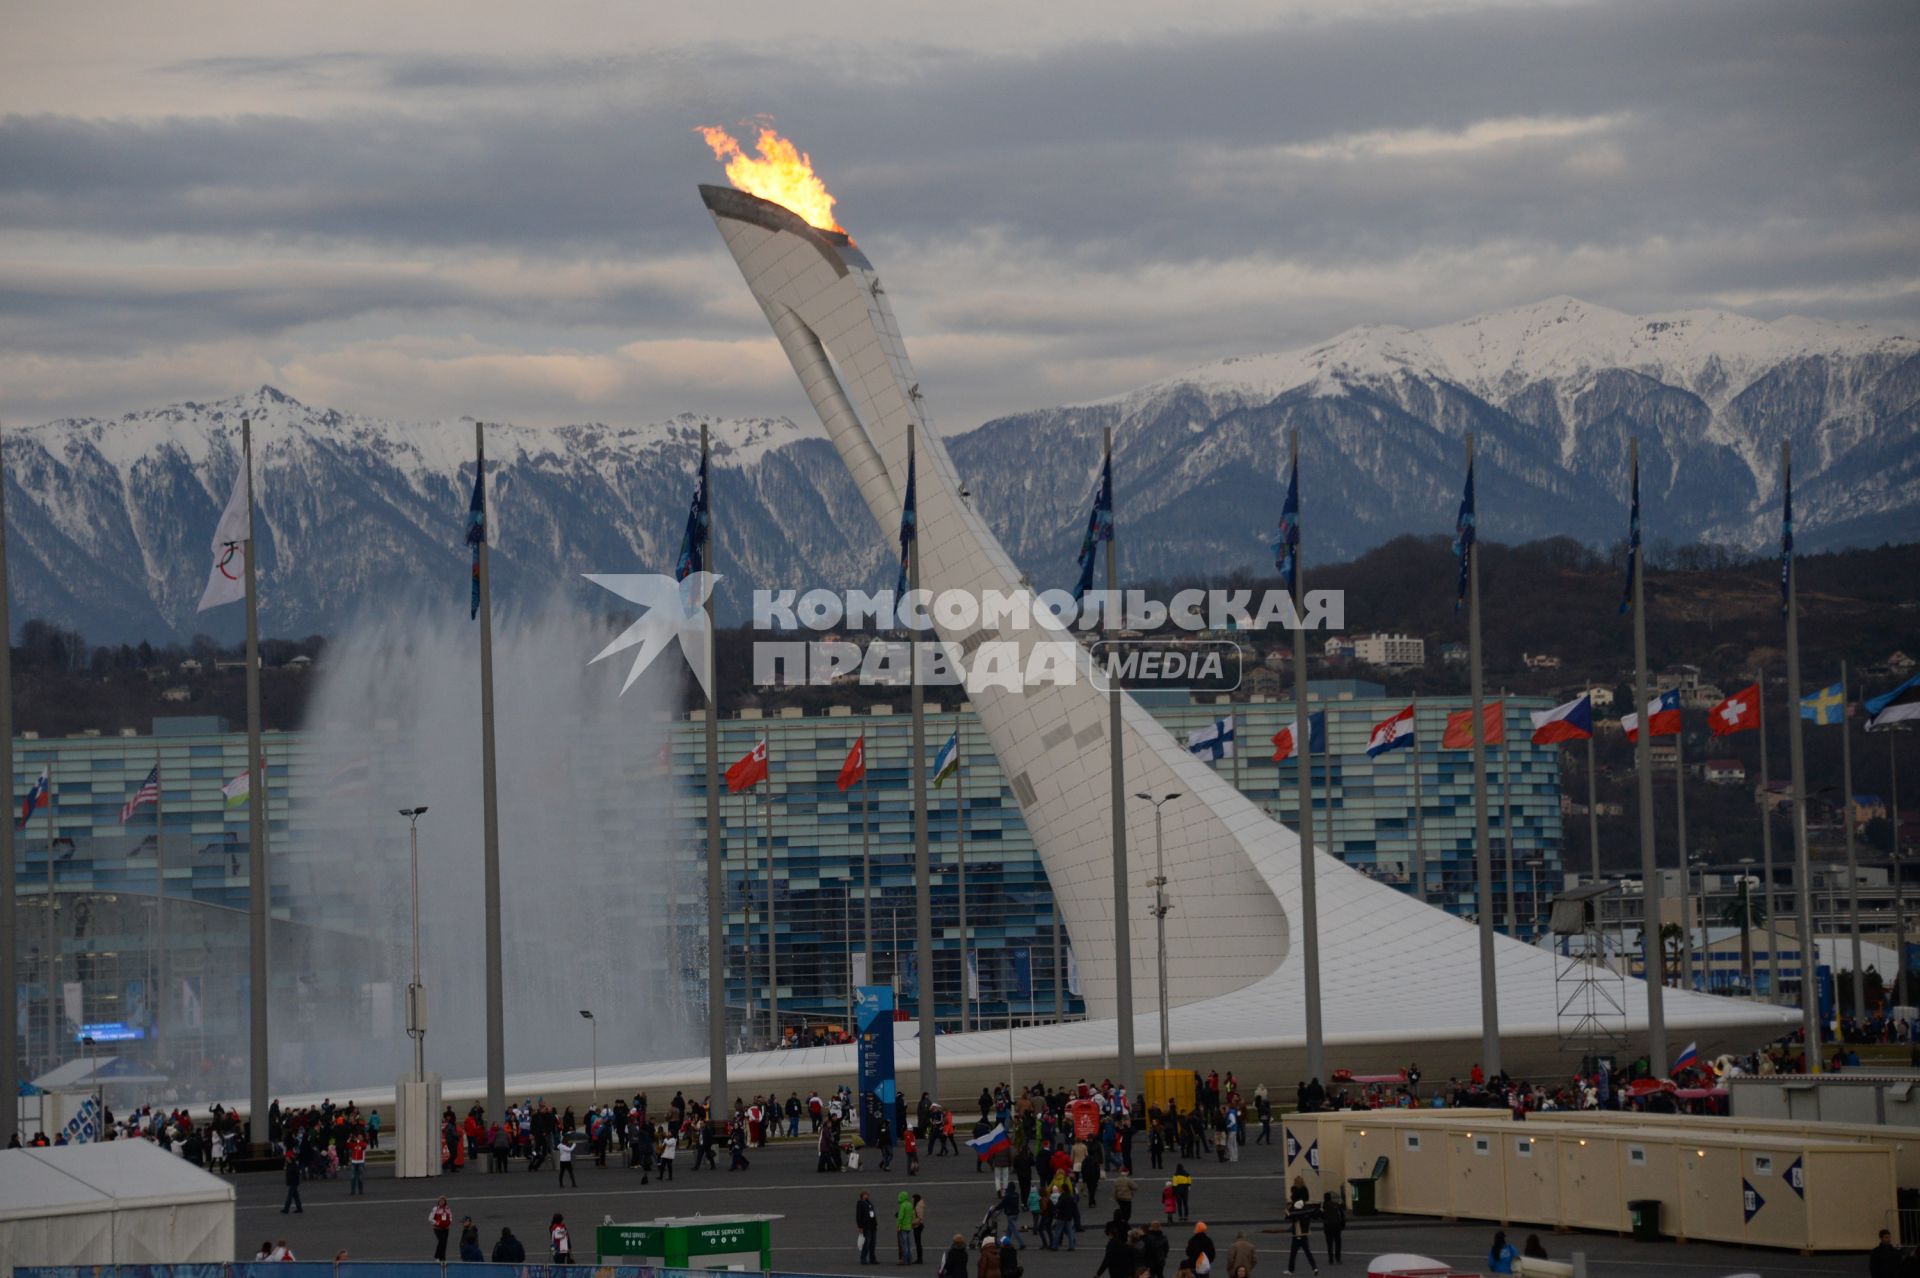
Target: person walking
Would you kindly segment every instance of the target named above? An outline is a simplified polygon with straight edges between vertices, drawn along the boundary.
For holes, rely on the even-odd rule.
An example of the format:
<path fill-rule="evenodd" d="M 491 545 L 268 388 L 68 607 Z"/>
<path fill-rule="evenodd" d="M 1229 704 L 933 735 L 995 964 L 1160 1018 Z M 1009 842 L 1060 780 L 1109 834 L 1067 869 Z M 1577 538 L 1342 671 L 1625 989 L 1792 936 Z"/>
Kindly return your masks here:
<path fill-rule="evenodd" d="M 664 1182 L 671 1182 L 674 1178 L 674 1170 L 678 1147 L 678 1141 L 672 1129 L 668 1127 L 659 1145 L 659 1160 L 658 1171 L 660 1179 Z"/>
<path fill-rule="evenodd" d="M 1190 1198 L 1192 1178 L 1185 1168 L 1183 1163 L 1176 1162 L 1171 1183 L 1179 1221 L 1186 1222 L 1190 1217 Z"/>
<path fill-rule="evenodd" d="M 304 1210 L 300 1195 L 301 1169 L 296 1154 L 290 1150 L 285 1160 L 284 1175 L 287 1191 L 281 1212 L 286 1215 L 290 1210 L 303 1214 Z"/>
<path fill-rule="evenodd" d="M 890 1171 L 894 1153 L 894 1147 L 891 1122 L 884 1115 L 876 1118 L 876 1141 L 880 1154 L 880 1159 L 877 1169 L 882 1172 Z"/>
<path fill-rule="evenodd" d="M 969 1265 L 967 1241 L 964 1235 L 956 1233 L 944 1253 L 937 1270 L 937 1278 L 968 1278 L 966 1271 Z"/>
<path fill-rule="evenodd" d="M 907 1161 L 907 1169 L 910 1176 L 917 1175 L 919 1168 L 919 1159 L 918 1144 L 915 1130 L 910 1125 L 904 1133 L 903 1146 Z"/>
<path fill-rule="evenodd" d="M 1148 1222 L 1140 1247 L 1143 1266 L 1151 1278 L 1165 1278 L 1165 1265 L 1170 1253 L 1170 1242 L 1158 1222 Z"/>
<path fill-rule="evenodd" d="M 912 1197 L 913 1264 L 924 1264 L 923 1235 L 925 1226 L 926 1204 L 922 1195 L 915 1193 Z"/>
<path fill-rule="evenodd" d="M 1056 1250 L 1060 1248 L 1060 1243 L 1064 1240 L 1066 1250 L 1071 1251 L 1076 1249 L 1077 1233 L 1082 1223 L 1078 1200 L 1070 1182 L 1060 1189 L 1054 1205 L 1054 1246 Z"/>
<path fill-rule="evenodd" d="M 430 1210 L 429 1219 L 431 1229 L 435 1239 L 434 1261 L 445 1263 L 448 1241 L 452 1224 L 452 1215 L 446 1196 L 441 1196 Z"/>
<path fill-rule="evenodd" d="M 1250 1278 L 1253 1270 L 1257 1264 L 1258 1256 L 1257 1248 L 1244 1232 L 1239 1232 L 1230 1246 L 1226 1257 L 1226 1267 L 1228 1278 Z"/>
<path fill-rule="evenodd" d="M 478 1227 L 471 1216 L 463 1217 L 459 1245 L 460 1260 L 464 1263 L 483 1263 L 486 1259 L 480 1248 Z"/>
<path fill-rule="evenodd" d="M 549 1227 L 552 1262 L 557 1265 L 572 1265 L 570 1233 L 565 1223 L 563 1214 L 554 1212 Z"/>
<path fill-rule="evenodd" d="M 1102 1260 L 1093 1278 L 1136 1278 L 1141 1259 L 1128 1238 L 1125 1225 L 1117 1220 L 1107 1222 L 1105 1229 L 1106 1241 Z"/>
<path fill-rule="evenodd" d="M 1324 1196 L 1322 1208 L 1322 1220 L 1324 1240 L 1330 1263 L 1339 1263 L 1342 1259 L 1342 1236 L 1346 1223 L 1347 1209 L 1339 1194 L 1329 1190 Z"/>
<path fill-rule="evenodd" d="M 1002 1270 L 997 1243 L 990 1238 L 981 1242 L 976 1278 L 1002 1278 Z"/>
<path fill-rule="evenodd" d="M 1899 1248 L 1893 1244 L 1889 1230 L 1879 1230 L 1878 1244 L 1869 1255 L 1868 1278 L 1900 1278 L 1903 1261 Z"/>
<path fill-rule="evenodd" d="M 570 1133 L 558 1139 L 554 1147 L 556 1156 L 558 1172 L 558 1185 L 563 1188 L 570 1181 L 578 1188 L 577 1176 L 574 1169 L 574 1154 L 576 1142 Z"/>
<path fill-rule="evenodd" d="M 1124 1168 L 1111 1180 L 1110 1191 L 1115 1203 L 1115 1218 L 1123 1224 L 1130 1224 L 1132 1216 L 1133 1204 L 1137 1191 L 1137 1183 Z"/>
<path fill-rule="evenodd" d="M 1212 1272 L 1217 1251 L 1205 1221 L 1196 1224 L 1184 1250 L 1184 1266 L 1200 1278 L 1207 1278 Z"/>
<path fill-rule="evenodd" d="M 524 1246 L 508 1227 L 503 1227 L 500 1236 L 493 1248 L 490 1259 L 495 1264 L 519 1265 L 525 1263 L 526 1257 Z"/>
<path fill-rule="evenodd" d="M 1312 1211 L 1305 1204 L 1290 1207 L 1287 1218 L 1290 1236 L 1290 1247 L 1287 1272 L 1293 1275 L 1298 1257 L 1304 1255 L 1312 1273 L 1317 1275 L 1319 1271 L 1310 1247 Z"/>
<path fill-rule="evenodd" d="M 861 1190 L 856 1205 L 856 1223 L 860 1236 L 860 1264 L 877 1264 L 876 1248 L 878 1215 L 868 1191 Z"/>

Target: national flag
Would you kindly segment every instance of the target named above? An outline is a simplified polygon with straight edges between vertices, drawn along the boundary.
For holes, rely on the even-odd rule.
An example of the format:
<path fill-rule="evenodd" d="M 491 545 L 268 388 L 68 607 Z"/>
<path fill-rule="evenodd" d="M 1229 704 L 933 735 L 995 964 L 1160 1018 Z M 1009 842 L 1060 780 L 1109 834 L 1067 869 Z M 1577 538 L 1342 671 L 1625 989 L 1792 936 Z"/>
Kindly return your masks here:
<path fill-rule="evenodd" d="M 1276 566 L 1281 576 L 1284 588 L 1291 594 L 1296 590 L 1300 533 L 1299 524 L 1298 463 L 1296 458 L 1291 468 L 1287 491 L 1279 519 L 1277 535 L 1272 543 Z"/>
<path fill-rule="evenodd" d="M 1885 729 L 1902 721 L 1920 720 L 1920 674 L 1911 677 L 1887 693 L 1865 700 L 1863 707 L 1868 715 L 1867 730 Z"/>
<path fill-rule="evenodd" d="M 725 776 L 729 793 L 737 793 L 750 789 L 769 776 L 768 741 L 763 738 L 755 743 L 753 748 L 727 769 Z"/>
<path fill-rule="evenodd" d="M 1647 705 L 1646 709 L 1651 727 L 1651 737 L 1657 737 L 1681 734 L 1682 720 L 1678 691 L 1669 689 L 1658 693 Z M 1635 713 L 1630 712 L 1622 716 L 1620 722 L 1629 742 L 1637 740 L 1639 716 Z"/>
<path fill-rule="evenodd" d="M 934 762 L 932 782 L 935 787 L 941 787 L 947 778 L 956 774 L 959 764 L 959 740 L 956 728 L 938 751 Z"/>
<path fill-rule="evenodd" d="M 160 797 L 160 788 L 157 763 L 136 791 L 123 805 L 120 815 L 120 824 L 125 825 L 139 808 L 144 805 L 157 804 Z"/>
<path fill-rule="evenodd" d="M 1801 699 L 1799 716 L 1820 726 L 1832 726 L 1843 722 L 1847 713 L 1842 685 L 1837 682 Z"/>
<path fill-rule="evenodd" d="M 674 572 L 676 580 L 683 581 L 692 574 L 704 569 L 704 559 L 709 531 L 709 461 L 704 453 L 699 462 L 695 492 L 692 499 Z"/>
<path fill-rule="evenodd" d="M 1760 720 L 1760 686 L 1756 683 L 1730 695 L 1715 705 L 1709 713 L 1710 735 L 1717 737 L 1758 728 Z"/>
<path fill-rule="evenodd" d="M 1273 757 L 1273 762 L 1280 763 L 1295 755 L 1295 723 L 1290 722 L 1273 735 L 1272 742 L 1276 748 Z M 1325 711 L 1311 713 L 1308 718 L 1308 755 L 1325 751 Z"/>
<path fill-rule="evenodd" d="M 482 546 L 487 542 L 484 473 L 484 460 L 479 458 L 476 463 L 476 475 L 468 512 L 465 540 L 471 551 L 470 619 L 477 618 L 480 602 L 480 560 Z"/>
<path fill-rule="evenodd" d="M 1469 708 L 1449 713 L 1441 744 L 1442 749 L 1471 749 L 1475 743 L 1472 725 L 1472 712 Z M 1482 710 L 1483 735 L 1487 745 L 1504 745 L 1504 699 L 1483 703 Z"/>
<path fill-rule="evenodd" d="M 1475 497 L 1474 464 L 1470 461 L 1466 477 L 1464 492 L 1456 517 L 1456 537 L 1453 548 L 1458 557 L 1458 577 L 1455 609 L 1456 613 L 1466 603 L 1469 585 L 1469 569 L 1472 547 L 1475 541 L 1477 520 Z"/>
<path fill-rule="evenodd" d="M 1533 727 L 1532 744 L 1543 745 L 1590 739 L 1593 734 L 1592 708 L 1590 694 L 1583 694 L 1578 698 L 1548 710 L 1529 712 Z"/>
<path fill-rule="evenodd" d="M 1234 716 L 1213 719 L 1211 723 L 1190 733 L 1187 740 L 1187 748 L 1191 754 L 1210 760 L 1217 760 L 1234 757 L 1235 752 L 1236 732 Z"/>
<path fill-rule="evenodd" d="M 837 780 L 838 788 L 843 792 L 864 780 L 866 773 L 866 765 L 864 753 L 864 735 L 857 737 L 850 748 L 839 772 Z"/>
<path fill-rule="evenodd" d="M 1109 452 L 1103 463 L 1101 478 L 1078 557 L 1079 575 L 1073 594 L 1076 602 L 1081 600 L 1091 585 L 1100 542 L 1112 542 L 1114 529 L 1111 472 L 1111 456 Z"/>
<path fill-rule="evenodd" d="M 1415 746 L 1415 718 L 1413 705 L 1409 706 L 1383 720 L 1373 728 L 1365 751 L 1368 756 L 1375 758 L 1388 751 Z"/>
<path fill-rule="evenodd" d="M 1623 584 L 1622 596 L 1617 611 L 1624 614 L 1632 610 L 1634 580 L 1641 548 L 1641 525 L 1638 463 L 1636 455 L 1632 467 L 1629 530 L 1625 580 Z"/>
<path fill-rule="evenodd" d="M 38 808 L 46 805 L 51 787 L 50 776 L 47 766 L 44 765 L 37 779 L 23 800 L 20 821 L 23 827 Z"/>
<path fill-rule="evenodd" d="M 1669 1072 L 1669 1077 L 1689 1068 L 1697 1068 L 1700 1060 L 1697 1050 L 1697 1042 L 1690 1042 L 1682 1051 L 1675 1060 Z"/>
<path fill-rule="evenodd" d="M 203 611 L 243 599 L 245 595 L 245 570 L 249 531 L 250 497 L 245 467 L 235 477 L 233 489 L 212 537 L 211 546 L 213 563 L 197 611 Z"/>
<path fill-rule="evenodd" d="M 372 773 L 371 759 L 364 754 L 348 759 L 337 766 L 329 773 L 325 785 L 328 798 L 341 799 L 365 794 L 371 789 Z"/>
<path fill-rule="evenodd" d="M 1787 614 L 1793 555 L 1793 524 L 1791 478 L 1791 468 L 1789 464 L 1783 467 L 1783 507 L 1781 549 L 1781 574 L 1780 578 L 1781 610 L 1783 616 Z"/>
<path fill-rule="evenodd" d="M 917 539 L 916 459 L 909 455 L 907 479 L 899 529 L 899 570 L 895 596 L 896 606 L 907 596 L 909 583 L 910 547 Z"/>
<path fill-rule="evenodd" d="M 223 784 L 221 791 L 223 795 L 226 809 L 231 810 L 247 805 L 250 801 L 251 771 L 245 771 Z M 260 770 L 264 778 L 267 764 L 262 760 L 260 766 Z"/>
<path fill-rule="evenodd" d="M 1003 1125 L 996 1124 L 991 1130 L 978 1136 L 970 1138 L 966 1141 L 980 1159 L 988 1159 L 1001 1152 L 1009 1150 L 1011 1146 L 1011 1140 Z"/>

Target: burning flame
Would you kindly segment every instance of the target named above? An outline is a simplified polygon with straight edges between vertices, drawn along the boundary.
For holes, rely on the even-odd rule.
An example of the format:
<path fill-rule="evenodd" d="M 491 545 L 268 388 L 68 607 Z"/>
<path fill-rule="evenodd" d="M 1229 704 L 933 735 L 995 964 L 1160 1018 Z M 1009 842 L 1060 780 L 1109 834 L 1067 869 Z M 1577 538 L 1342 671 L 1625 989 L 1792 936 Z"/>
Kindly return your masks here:
<path fill-rule="evenodd" d="M 716 159 L 725 162 L 727 177 L 736 188 L 783 206 L 818 228 L 844 232 L 831 213 L 835 201 L 811 166 L 810 157 L 769 127 L 760 126 L 756 147 L 758 159 L 745 154 L 739 142 L 722 128 L 698 125 L 697 129 L 714 153 Z"/>

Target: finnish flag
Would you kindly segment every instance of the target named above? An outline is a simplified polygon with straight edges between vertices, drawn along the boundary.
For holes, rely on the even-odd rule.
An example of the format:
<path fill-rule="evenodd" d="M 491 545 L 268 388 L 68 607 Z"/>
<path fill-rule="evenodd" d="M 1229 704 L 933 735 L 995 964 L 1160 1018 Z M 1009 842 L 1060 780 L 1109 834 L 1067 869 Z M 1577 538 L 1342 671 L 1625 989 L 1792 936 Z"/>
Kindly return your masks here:
<path fill-rule="evenodd" d="M 1216 760 L 1233 757 L 1235 750 L 1235 721 L 1233 716 L 1215 719 L 1211 725 L 1199 729 L 1190 734 L 1187 744 L 1189 751 L 1195 755 L 1208 760 Z"/>

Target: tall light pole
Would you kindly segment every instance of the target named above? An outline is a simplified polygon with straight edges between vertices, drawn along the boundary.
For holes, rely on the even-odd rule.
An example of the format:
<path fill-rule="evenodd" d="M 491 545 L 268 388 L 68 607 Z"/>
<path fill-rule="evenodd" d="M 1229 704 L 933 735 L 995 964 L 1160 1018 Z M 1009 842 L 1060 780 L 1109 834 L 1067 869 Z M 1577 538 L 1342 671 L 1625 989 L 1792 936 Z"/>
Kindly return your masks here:
<path fill-rule="evenodd" d="M 424 1008 L 424 990 L 421 979 L 420 952 L 417 819 L 429 809 L 422 805 L 412 808 L 399 810 L 399 814 L 408 819 L 410 827 L 411 926 L 412 948 L 412 978 L 408 988 L 407 1008 L 409 1037 L 414 1040 L 415 1082 L 425 1083 L 424 1052 L 425 1023 Z"/>
<path fill-rule="evenodd" d="M 594 1108 L 598 1108 L 597 1083 L 597 1020 L 591 1010 L 581 1009 L 579 1014 L 589 1022 L 591 1035 L 592 1104 Z"/>
<path fill-rule="evenodd" d="M 1169 999 L 1165 917 L 1171 907 L 1167 902 L 1165 889 L 1167 881 L 1164 871 L 1161 806 L 1182 796 L 1177 791 L 1158 798 L 1144 792 L 1138 792 L 1135 797 L 1149 802 L 1154 808 L 1155 826 L 1156 873 L 1152 881 L 1156 894 L 1153 912 L 1156 920 L 1159 1029 L 1161 1070 L 1170 1070 Z"/>

